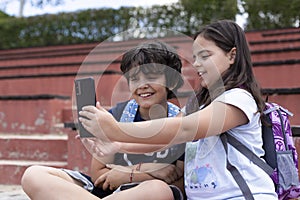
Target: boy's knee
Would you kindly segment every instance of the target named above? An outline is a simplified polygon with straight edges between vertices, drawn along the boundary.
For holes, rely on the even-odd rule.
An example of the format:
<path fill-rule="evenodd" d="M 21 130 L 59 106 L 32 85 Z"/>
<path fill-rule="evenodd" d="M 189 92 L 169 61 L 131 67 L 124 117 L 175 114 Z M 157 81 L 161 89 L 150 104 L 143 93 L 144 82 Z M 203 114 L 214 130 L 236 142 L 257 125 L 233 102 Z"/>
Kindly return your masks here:
<path fill-rule="evenodd" d="M 174 199 L 172 191 L 170 188 L 168 184 L 163 181 L 159 180 L 152 180 L 150 181 L 145 181 L 140 184 L 142 186 L 146 188 L 151 188 L 151 193 L 156 195 L 156 199 Z"/>
<path fill-rule="evenodd" d="M 36 171 L 39 169 L 38 166 L 31 166 L 27 168 L 22 176 L 21 182 L 22 186 L 28 184 L 26 183 L 33 181 L 31 180 L 35 178 Z"/>
<path fill-rule="evenodd" d="M 27 168 L 22 176 L 21 180 L 21 184 L 24 191 L 29 195 L 29 194 L 31 190 L 31 189 L 29 188 L 34 187 L 34 183 L 35 175 L 34 171 L 36 170 L 36 166 L 31 166 Z"/>
<path fill-rule="evenodd" d="M 41 173 L 46 172 L 46 171 L 43 166 L 31 166 L 27 168 L 22 176 L 21 180 L 21 184 L 24 190 L 29 190 L 29 186 L 31 188 L 33 188 L 37 185 L 41 183 L 38 182 L 41 180 Z"/>

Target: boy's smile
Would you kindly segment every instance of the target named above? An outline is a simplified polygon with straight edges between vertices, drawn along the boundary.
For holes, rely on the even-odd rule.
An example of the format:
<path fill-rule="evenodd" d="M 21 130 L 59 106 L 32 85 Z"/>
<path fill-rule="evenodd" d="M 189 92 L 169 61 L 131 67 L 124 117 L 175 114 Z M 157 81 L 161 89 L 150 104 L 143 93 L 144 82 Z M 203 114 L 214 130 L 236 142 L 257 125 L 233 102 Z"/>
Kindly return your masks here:
<path fill-rule="evenodd" d="M 154 93 L 146 92 L 148 93 L 144 93 L 138 94 L 140 97 L 145 98 L 152 96 Z"/>

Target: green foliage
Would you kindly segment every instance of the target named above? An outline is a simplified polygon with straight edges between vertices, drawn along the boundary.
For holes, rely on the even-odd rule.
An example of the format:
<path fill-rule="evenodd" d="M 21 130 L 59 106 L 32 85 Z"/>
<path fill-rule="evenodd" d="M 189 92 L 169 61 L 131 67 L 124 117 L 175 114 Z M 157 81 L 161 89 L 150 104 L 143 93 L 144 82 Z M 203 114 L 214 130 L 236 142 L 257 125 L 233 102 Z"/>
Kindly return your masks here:
<path fill-rule="evenodd" d="M 44 15 L 25 18 L 13 18 L 0 22 L 0 48 L 3 49 L 7 48 L 24 47 L 70 44 L 102 41 L 111 36 L 121 31 L 124 31 L 129 25 L 128 16 L 129 10 L 134 8 L 122 8 L 119 10 L 110 9 L 92 10 L 88 10 L 80 12 L 68 13 L 63 13 L 56 15 Z"/>
<path fill-rule="evenodd" d="M 284 0 L 286 1 L 278 0 L 259 0 L 261 1 L 253 0 L 243 0 L 243 6 L 245 10 L 249 15 L 247 21 L 247 29 L 263 29 L 282 28 L 299 26 L 300 14 L 299 12 L 300 8 L 300 0 Z"/>
<path fill-rule="evenodd" d="M 41 46 L 86 43 L 93 42 L 100 42 L 118 34 L 131 29 L 135 31 L 131 34 L 123 34 L 121 39 L 129 39 L 133 37 L 161 37 L 170 34 L 167 30 L 177 31 L 184 34 L 191 35 L 195 33 L 203 23 L 218 19 L 234 19 L 237 9 L 235 0 L 226 0 L 222 1 L 216 0 L 201 0 L 200 3 L 196 0 L 182 0 L 182 4 L 178 3 L 161 6 L 152 6 L 151 8 L 133 7 L 122 7 L 119 9 L 94 9 L 71 13 L 62 13 L 55 15 L 43 15 L 25 18 L 9 18 L 0 22 L 0 49 Z M 136 28 L 144 28 L 147 27 L 147 31 L 136 31 Z M 47 2 L 55 2 L 55 0 L 44 0 Z M 35 3 L 44 1 L 41 0 L 35 0 Z"/>
<path fill-rule="evenodd" d="M 188 15 L 197 20 L 201 20 L 202 25 L 203 24 L 207 24 L 217 20 L 224 19 L 228 19 L 235 20 L 235 17 L 238 12 L 237 4 L 237 0 L 180 0 L 184 8 Z"/>
<path fill-rule="evenodd" d="M 154 27 L 149 29 L 148 29 L 146 33 L 140 33 L 139 37 L 163 36 L 167 34 L 162 31 L 163 28 L 175 30 L 179 29 L 178 31 L 183 32 L 187 30 L 185 23 L 184 13 L 181 6 L 178 3 L 173 5 L 165 6 L 155 6 L 151 8 L 146 8 L 122 7 L 119 9 L 94 9 L 71 13 L 62 13 L 55 15 L 43 15 L 25 18 L 13 18 L 0 22 L 0 49 L 23 47 L 72 44 L 95 42 L 100 42 L 119 33 L 126 31 L 130 29 L 148 27 Z M 130 36 L 122 39 L 129 39 L 134 36 Z"/>
<path fill-rule="evenodd" d="M 0 19 L 5 19 L 9 18 L 9 15 L 1 11 L 0 12 Z"/>
<path fill-rule="evenodd" d="M 280 0 L 241 0 L 243 9 L 239 11 L 237 5 L 237 0 L 180 0 L 179 3 L 161 6 L 152 6 L 151 8 L 133 7 L 122 7 L 119 9 L 94 9 L 71 13 L 62 13 L 55 15 L 46 15 L 24 18 L 19 18 L 11 17 L 0 11 L 0 49 L 67 44 L 96 42 L 100 42 L 125 31 L 129 34 L 122 34 L 122 39 L 158 37 L 165 36 L 171 33 L 164 30 L 176 31 L 191 36 L 203 25 L 219 19 L 230 19 L 234 20 L 236 15 L 240 12 L 244 12 L 249 14 L 245 28 L 248 30 L 255 29 L 266 29 L 299 26 L 299 20 L 300 0 L 288 0 L 284 1 Z M 31 0 L 30 2 L 36 6 L 41 6 L 45 4 L 59 4 L 64 3 L 63 0 Z M 146 28 L 148 29 L 144 32 L 137 28 Z M 129 35 L 130 30 L 134 30 Z"/>

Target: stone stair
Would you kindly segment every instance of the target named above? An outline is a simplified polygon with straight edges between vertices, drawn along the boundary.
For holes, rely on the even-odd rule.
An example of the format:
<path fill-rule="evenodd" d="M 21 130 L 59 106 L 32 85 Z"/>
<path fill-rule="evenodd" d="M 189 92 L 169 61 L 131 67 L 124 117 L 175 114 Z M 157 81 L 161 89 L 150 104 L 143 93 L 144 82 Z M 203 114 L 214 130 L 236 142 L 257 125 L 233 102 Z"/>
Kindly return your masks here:
<path fill-rule="evenodd" d="M 0 184 L 19 184 L 23 173 L 26 168 L 31 165 L 42 165 L 58 167 L 67 167 L 67 135 L 56 135 L 46 134 L 34 135 L 0 134 L 0 169 L 1 173 L 0 178 Z"/>

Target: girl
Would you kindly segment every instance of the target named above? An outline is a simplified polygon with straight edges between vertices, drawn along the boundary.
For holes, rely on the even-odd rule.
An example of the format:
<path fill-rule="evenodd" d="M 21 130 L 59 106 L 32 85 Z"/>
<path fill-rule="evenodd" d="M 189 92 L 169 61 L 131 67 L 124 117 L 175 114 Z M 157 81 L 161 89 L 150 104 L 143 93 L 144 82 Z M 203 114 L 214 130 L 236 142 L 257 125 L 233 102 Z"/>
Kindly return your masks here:
<path fill-rule="evenodd" d="M 186 107 L 187 115 L 181 118 L 167 118 L 129 124 L 116 122 L 98 103 L 96 107 L 88 106 L 83 109 L 80 120 L 86 129 L 105 142 L 113 141 L 165 145 L 187 142 L 185 160 L 185 188 L 188 199 L 244 199 L 242 192 L 231 174 L 226 168 L 226 154 L 220 138 L 221 133 L 226 131 L 236 138 L 261 158 L 263 155 L 261 129 L 261 117 L 264 105 L 258 84 L 254 77 L 248 45 L 243 31 L 234 21 L 222 20 L 204 27 L 196 34 L 193 46 L 194 67 L 198 70 L 201 86 L 195 98 L 190 100 Z M 269 176 L 257 166 L 235 149 L 228 144 L 228 159 L 231 164 L 236 167 L 246 181 L 255 199 L 277 199 L 273 182 Z M 117 143 L 121 150 L 127 150 L 139 152 L 144 152 L 143 148 L 130 149 L 130 146 Z M 101 154 L 101 146 L 96 146 L 88 139 L 82 141 Z M 144 131 L 143 137 L 136 137 L 136 132 Z M 147 194 L 147 186 L 143 190 Z"/>

